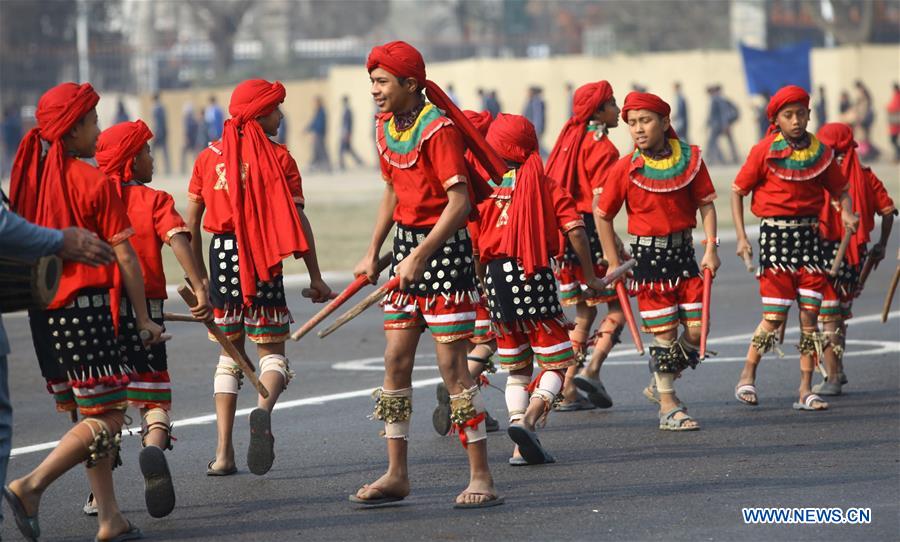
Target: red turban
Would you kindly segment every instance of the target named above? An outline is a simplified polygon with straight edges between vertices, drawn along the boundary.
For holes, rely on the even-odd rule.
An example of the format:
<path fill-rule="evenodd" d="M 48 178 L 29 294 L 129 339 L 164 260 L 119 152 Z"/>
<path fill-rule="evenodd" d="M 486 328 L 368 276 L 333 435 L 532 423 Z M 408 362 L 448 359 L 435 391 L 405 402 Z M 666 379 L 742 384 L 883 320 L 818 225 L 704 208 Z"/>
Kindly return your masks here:
<path fill-rule="evenodd" d="M 470 110 L 464 110 L 463 112 L 466 117 L 482 136 L 486 136 L 489 127 L 494 118 L 489 111 L 478 112 Z"/>
<path fill-rule="evenodd" d="M 68 205 L 69 200 L 64 181 L 64 147 L 61 140 L 84 116 L 96 107 L 100 97 L 90 84 L 63 83 L 47 91 L 39 100 L 36 113 L 37 126 L 28 132 L 20 144 L 12 168 L 10 182 L 10 195 L 14 210 L 28 220 L 49 227 L 62 228 L 70 225 L 71 211 Z M 47 140 L 50 144 L 42 172 L 40 166 L 42 150 L 41 140 Z"/>
<path fill-rule="evenodd" d="M 283 259 L 290 255 L 299 256 L 308 251 L 308 245 L 288 185 L 284 171 L 275 152 L 275 148 L 255 118 L 271 114 L 283 101 L 287 92 L 281 83 L 256 79 L 242 82 L 233 90 L 229 111 L 232 117 L 225 122 L 222 141 L 222 151 L 225 163 L 225 173 L 229 199 L 231 203 L 240 263 L 240 280 L 244 301 L 251 304 L 257 292 L 257 281 L 272 281 Z"/>
<path fill-rule="evenodd" d="M 424 60 L 420 52 L 408 43 L 401 41 L 394 41 L 373 48 L 368 57 L 366 66 L 369 73 L 379 67 L 399 78 L 414 78 L 425 91 L 429 101 L 444 112 L 460 132 L 468 148 L 493 180 L 500 183 L 506 170 L 505 165 L 486 143 L 483 136 L 438 85 L 427 79 Z M 471 180 L 477 203 L 490 195 L 491 189 L 486 182 L 479 180 Z"/>
<path fill-rule="evenodd" d="M 102 132 L 98 138 L 95 158 L 101 170 L 118 185 L 123 182 L 131 180 L 133 176 L 133 163 L 136 156 L 153 136 L 152 132 L 142 120 L 131 122 L 124 122 L 113 126 Z"/>
<path fill-rule="evenodd" d="M 509 221 L 504 233 L 500 249 L 510 257 L 518 260 L 528 276 L 533 275 L 536 268 L 547 266 L 551 256 L 557 256 L 559 251 L 558 226 L 550 188 L 545 180 L 544 170 L 539 153 L 538 139 L 533 124 L 522 116 L 500 113 L 490 126 L 486 140 L 504 159 L 521 165 L 517 171 L 513 198 L 508 211 Z"/>
<path fill-rule="evenodd" d="M 874 227 L 874 212 L 864 171 L 856 152 L 857 144 L 854 139 L 852 127 L 842 123 L 828 123 L 820 127 L 817 133 L 818 139 L 837 153 L 845 154 L 841 165 L 842 172 L 849 184 L 849 194 L 851 198 L 854 212 L 860 216 L 860 223 L 847 250 L 847 262 L 854 265 L 860 263 L 859 246 L 867 244 L 870 238 L 869 234 Z M 822 217 L 823 226 L 832 221 L 832 227 L 838 228 L 842 237 L 843 231 L 842 221 L 828 209 L 829 216 Z M 826 199 L 830 202 L 830 195 Z"/>
<path fill-rule="evenodd" d="M 576 174 L 575 170 L 577 159 L 586 131 L 586 126 L 591 117 L 600 106 L 613 97 L 613 89 L 606 80 L 582 85 L 576 90 L 573 97 L 573 115 L 564 125 L 547 161 L 546 168 L 547 174 L 571 193 L 576 183 Z"/>
<path fill-rule="evenodd" d="M 622 119 L 627 123 L 628 121 L 628 112 L 634 110 L 648 110 L 654 112 L 663 117 L 668 117 L 671 112 L 671 107 L 657 95 L 648 93 L 632 91 L 627 95 L 621 110 Z M 671 124 L 665 134 L 668 139 L 678 138 L 677 134 Z"/>
<path fill-rule="evenodd" d="M 808 93 L 801 87 L 794 85 L 788 85 L 778 90 L 770 99 L 766 109 L 766 114 L 773 128 L 775 125 L 775 118 L 780 110 L 790 103 L 801 103 L 807 108 L 809 107 L 810 97 Z M 773 130 L 770 127 L 770 134 Z"/>

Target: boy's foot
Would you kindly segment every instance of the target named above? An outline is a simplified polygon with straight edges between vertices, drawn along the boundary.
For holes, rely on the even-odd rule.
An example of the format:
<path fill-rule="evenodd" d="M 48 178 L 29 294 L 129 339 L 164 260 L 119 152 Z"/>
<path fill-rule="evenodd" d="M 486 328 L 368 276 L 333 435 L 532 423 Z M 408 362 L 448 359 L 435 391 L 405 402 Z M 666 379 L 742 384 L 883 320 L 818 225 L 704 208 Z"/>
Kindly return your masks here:
<path fill-rule="evenodd" d="M 249 420 L 250 430 L 250 441 L 247 454 L 247 464 L 250 471 L 257 475 L 264 475 L 270 470 L 274 461 L 274 438 L 271 432 L 271 415 L 266 409 L 256 408 L 250 414 Z"/>
<path fill-rule="evenodd" d="M 396 502 L 402 500 L 409 495 L 410 489 L 408 478 L 393 476 L 386 472 L 382 477 L 370 484 L 366 484 L 359 489 L 356 494 L 350 496 L 350 501 L 359 504 L 371 506 L 392 502 Z"/>
<path fill-rule="evenodd" d="M 436 393 L 437 405 L 433 412 L 432 421 L 435 431 L 442 436 L 448 435 L 451 429 L 450 412 L 450 400 L 449 393 L 443 381 L 436 386 Z"/>

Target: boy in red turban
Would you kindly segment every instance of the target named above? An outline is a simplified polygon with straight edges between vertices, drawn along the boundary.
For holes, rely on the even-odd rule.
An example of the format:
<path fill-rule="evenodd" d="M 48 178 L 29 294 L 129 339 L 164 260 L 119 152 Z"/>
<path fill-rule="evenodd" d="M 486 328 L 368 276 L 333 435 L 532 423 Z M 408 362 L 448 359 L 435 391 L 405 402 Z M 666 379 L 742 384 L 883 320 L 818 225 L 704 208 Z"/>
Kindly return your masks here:
<path fill-rule="evenodd" d="M 134 367 L 119 355 L 109 297 L 115 271 L 112 265 L 93 267 L 69 261 L 64 264 L 57 294 L 45 310 L 30 311 L 30 322 L 35 349 L 48 390 L 54 395 L 58 411 L 79 411 L 84 418 L 61 438 L 58 445 L 33 471 L 4 487 L 4 496 L 16 517 L 16 524 L 27 540 L 40 537 L 38 512 L 41 496 L 51 483 L 81 462 L 87 463 L 87 477 L 97 501 L 99 540 L 124 535 L 140 537 L 140 530 L 129 522 L 119 510 L 113 488 L 112 465 L 118 458 L 120 432 L 127 406 L 127 390 Z M 147 310 L 141 267 L 128 239 L 135 234 L 115 186 L 100 170 L 77 158 L 94 157 L 99 131 L 95 107 L 100 98 L 89 84 L 64 83 L 47 91 L 39 100 L 36 115 L 38 125 L 26 135 L 19 147 L 10 177 L 13 209 L 39 225 L 56 228 L 78 226 L 89 230 L 113 246 L 125 291 L 135 310 L 135 331 L 150 333 L 143 346 L 161 342 L 163 328 L 151 320 Z M 50 143 L 46 156 L 41 153 L 44 142 Z"/>
<path fill-rule="evenodd" d="M 777 330 L 785 324 L 789 308 L 796 299 L 799 306 L 801 333 L 799 346 L 801 373 L 798 401 L 793 404 L 795 410 L 816 411 L 827 409 L 829 405 L 810 389 L 816 359 L 821 363 L 825 354 L 834 355 L 826 339 L 819 331 L 817 322 L 826 286 L 825 271 L 832 264 L 823 257 L 818 229 L 818 214 L 828 199 L 825 194 L 841 203 L 841 220 L 846 228 L 855 232 L 860 219 L 852 213 L 847 181 L 833 159 L 833 151 L 806 130 L 809 119 L 809 95 L 799 86 L 786 86 L 773 95 L 767 107 L 767 115 L 770 121 L 769 135 L 752 148 L 732 187 L 732 212 L 738 236 L 737 255 L 750 259 L 752 252 L 744 227 L 743 198 L 752 193 L 751 211 L 760 218 L 760 248 L 758 277 L 763 306 L 763 317 L 752 338 L 746 362 L 735 390 L 735 397 L 742 403 L 753 406 L 758 405 L 758 392 L 755 384 L 757 368 L 763 354 L 777 348 Z"/>
<path fill-rule="evenodd" d="M 481 178 L 472 178 L 464 158 L 467 148 L 492 179 L 499 180 L 505 167 L 473 125 L 437 85 L 427 79 L 422 55 L 409 44 L 397 41 L 373 48 L 367 62 L 373 98 L 381 113 L 376 122 L 376 137 L 385 189 L 368 252 L 355 269 L 355 275 L 367 275 L 373 283 L 377 280 L 377 261 L 381 246 L 396 222 L 391 274 L 399 278 L 399 288 L 387 294 L 384 307 L 384 325 L 386 341 L 384 386 L 376 393 L 375 419 L 384 421 L 389 463 L 387 472 L 372 484 L 363 486 L 350 500 L 366 506 L 401 500 L 410 493 L 407 464 L 408 435 L 412 404 L 411 378 L 416 349 L 424 327 L 431 331 L 443 380 L 449 394 L 451 420 L 468 454 L 471 475 L 468 487 L 456 497 L 455 508 L 479 508 L 501 504 L 488 466 L 484 401 L 466 366 L 468 339 L 473 336 L 478 298 L 470 237 L 465 224 L 474 204 L 490 194 L 490 186 Z"/>
<path fill-rule="evenodd" d="M 546 173 L 573 197 L 584 222 L 595 273 L 603 277 L 607 269 L 592 212 L 612 165 L 619 159 L 619 153 L 608 137 L 608 130 L 617 126 L 619 111 L 611 85 L 606 81 L 584 84 L 575 91 L 573 101 L 573 115 L 565 124 L 547 162 Z M 560 285 L 560 298 L 563 306 L 576 306 L 575 328 L 569 333 L 579 362 L 567 370 L 562 402 L 556 408 L 561 411 L 572 411 L 597 407 L 608 408 L 612 406 L 612 400 L 599 378 L 602 363 L 618 340 L 625 320 L 615 292 L 607 288 L 600 291 L 589 290 L 578 257 L 571 244 L 566 241 L 564 254 L 557 261 L 557 275 Z M 576 377 L 577 368 L 584 360 L 589 333 L 597 314 L 596 305 L 607 304 L 607 315 L 600 324 L 590 361 Z M 591 400 L 587 401 L 579 397 L 576 386 Z"/>
<path fill-rule="evenodd" d="M 860 225 L 852 237 L 837 276 L 826 282 L 819 321 L 834 354 L 825 356 L 828 377 L 825 381 L 813 387 L 813 392 L 826 396 L 840 395 L 842 385 L 847 382 L 842 363 L 847 329 L 846 321 L 850 318 L 853 299 L 860 294 L 862 286 L 860 282 L 863 265 L 869 258 L 874 266 L 885 257 L 885 249 L 892 227 L 896 209 L 883 184 L 874 174 L 870 168 L 862 166 L 855 149 L 857 145 L 853 137 L 853 130 L 848 125 L 840 123 L 828 123 L 819 128 L 817 136 L 821 142 L 831 147 L 843 174 L 849 183 L 849 190 L 854 212 L 860 219 Z M 827 194 L 819 215 L 819 229 L 826 262 L 833 261 L 844 233 L 839 202 Z M 876 214 L 882 216 L 880 240 L 869 251 L 867 246 L 875 221 Z"/>
<path fill-rule="evenodd" d="M 161 249 L 165 243 L 170 246 L 188 277 L 194 285 L 199 304 L 191 309 L 195 317 L 204 320 L 211 316 L 206 288 L 202 278 L 201 264 L 194 261 L 188 228 L 175 208 L 172 195 L 148 187 L 153 175 L 153 160 L 149 144 L 153 134 L 142 120 L 118 124 L 102 132 L 98 139 L 95 157 L 100 168 L 117 186 L 135 232 L 130 240 L 140 263 L 145 282 L 147 309 L 152 320 L 163 326 L 163 302 L 167 297 Z M 145 481 L 145 501 L 151 517 L 165 517 L 175 506 L 174 488 L 163 450 L 172 448 L 170 411 L 171 407 L 171 385 L 167 365 L 167 352 L 163 342 L 148 349 L 143 348 L 137 333 L 134 311 L 117 284 L 111 292 L 113 306 L 119 306 L 117 324 L 119 349 L 135 370 L 130 376 L 127 392 L 129 405 L 139 409 L 142 416 L 142 446 L 139 462 Z"/>
<path fill-rule="evenodd" d="M 245 336 L 257 345 L 259 378 L 269 392 L 269 398 L 258 397 L 258 406 L 249 416 L 251 434 L 247 455 L 248 468 L 253 474 L 262 475 L 269 471 L 274 461 L 274 438 L 271 431 L 271 411 L 293 376 L 284 347 L 292 319 L 287 303 L 282 274 L 282 260 L 291 256 L 303 259 L 311 278 L 310 289 L 313 303 L 329 299 L 330 289 L 321 278 L 312 230 L 303 210 L 304 203 L 299 169 L 285 146 L 273 141 L 283 116 L 279 108 L 286 95 L 282 83 L 255 79 L 242 82 L 233 91 L 222 139 L 212 143 L 197 157 L 188 192 L 188 221 L 195 260 L 204 261 L 200 226 L 213 235 L 209 255 L 209 291 L 216 323 L 228 338 L 242 350 Z M 218 441 L 215 458 L 208 463 L 208 476 L 224 476 L 236 473 L 232 434 L 238 392 L 243 375 L 237 363 L 223 350 L 220 355 L 214 378 Z"/>
<path fill-rule="evenodd" d="M 575 356 L 568 332 L 569 326 L 559 302 L 554 277 L 550 267 L 550 258 L 561 252 L 560 233 L 568 240 L 579 260 L 586 285 L 593 290 L 603 290 L 603 283 L 595 274 L 583 217 L 569 193 L 545 175 L 539 153 L 538 140 L 533 125 L 523 116 L 500 114 L 488 130 L 487 141 L 511 167 L 490 198 L 479 206 L 480 216 L 477 252 L 486 272 L 484 283 L 492 323 L 497 337 L 498 355 L 501 367 L 509 371 L 505 392 L 510 424 L 507 432 L 517 446 L 508 463 L 515 465 L 551 463 L 555 461 L 544 449 L 536 435 L 536 422 L 547 415 L 562 387 L 566 369 L 575 365 Z M 532 379 L 534 361 L 542 369 L 538 376 Z"/>
<path fill-rule="evenodd" d="M 625 203 L 628 215 L 628 230 L 633 256 L 637 261 L 630 289 L 636 294 L 645 332 L 654 333 L 655 340 L 650 349 L 650 369 L 654 376 L 660 406 L 659 430 L 688 431 L 700 429 L 698 422 L 688 414 L 675 393 L 674 380 L 687 368 L 695 368 L 699 361 L 703 281 L 699 269 L 710 269 L 714 274 L 720 264 L 717 254 L 717 220 L 713 202 L 716 194 L 699 149 L 680 140 L 670 124 L 670 106 L 654 94 L 632 92 L 627 96 L 622 109 L 622 118 L 627 122 L 636 149 L 615 164 L 607 179 L 597 205 L 600 238 L 611 269 L 620 264 L 612 220 Z M 696 226 L 698 209 L 703 222 L 705 253 L 698 267 L 695 257 L 692 232 Z M 677 329 L 684 325 L 684 332 L 679 338 Z"/>

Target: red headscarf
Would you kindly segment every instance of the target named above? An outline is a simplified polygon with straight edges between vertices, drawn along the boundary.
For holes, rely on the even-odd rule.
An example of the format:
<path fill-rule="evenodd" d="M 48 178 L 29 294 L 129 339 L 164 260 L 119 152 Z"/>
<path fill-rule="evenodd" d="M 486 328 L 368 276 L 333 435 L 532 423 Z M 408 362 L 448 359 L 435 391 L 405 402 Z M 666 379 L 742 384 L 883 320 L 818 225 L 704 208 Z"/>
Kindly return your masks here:
<path fill-rule="evenodd" d="M 279 82 L 272 83 L 261 79 L 243 81 L 233 91 L 229 108 L 231 118 L 225 121 L 222 142 L 222 151 L 225 162 L 225 173 L 238 247 L 242 293 L 245 303 L 251 303 L 257 291 L 257 280 L 270 281 L 282 260 L 291 255 L 298 257 L 309 249 L 290 193 L 284 171 L 280 165 L 273 145 L 256 119 L 272 113 L 284 99 L 286 94 L 284 86 Z M 254 157 L 245 163 L 242 157 Z M 246 177 L 241 169 L 246 167 Z"/>
<path fill-rule="evenodd" d="M 849 193 L 851 197 L 854 212 L 860 216 L 860 223 L 847 250 L 847 260 L 852 266 L 860 263 L 859 246 L 867 244 L 870 238 L 869 234 L 874 227 L 874 214 L 868 192 L 868 187 L 864 172 L 855 149 L 857 145 L 854 139 L 852 128 L 842 123 L 828 123 L 819 128 L 817 136 L 820 141 L 830 147 L 837 153 L 845 154 L 841 165 L 842 173 L 849 183 Z M 837 226 L 843 236 L 843 223 L 838 219 Z"/>
<path fill-rule="evenodd" d="M 766 115 L 770 122 L 770 127 L 767 133 L 773 133 L 776 128 L 775 118 L 780 110 L 787 105 L 793 103 L 801 103 L 807 108 L 809 107 L 810 97 L 808 93 L 801 87 L 794 85 L 788 85 L 778 90 L 770 99 L 766 109 Z"/>
<path fill-rule="evenodd" d="M 479 133 L 483 136 L 487 136 L 488 129 L 493 120 L 491 113 L 487 110 L 479 112 L 471 110 L 464 110 L 463 113 Z"/>
<path fill-rule="evenodd" d="M 533 275 L 536 268 L 547 266 L 551 256 L 556 256 L 559 251 L 558 228 L 552 198 L 545 177 L 544 170 L 539 153 L 538 140 L 533 124 L 522 116 L 500 113 L 490 126 L 487 137 L 488 142 L 503 159 L 521 164 L 516 173 L 515 195 L 508 211 L 509 221 L 505 231 L 501 246 L 502 251 L 510 257 L 519 260 L 527 276 Z"/>
<path fill-rule="evenodd" d="M 483 137 L 461 111 L 436 83 L 427 79 L 424 60 L 420 52 L 408 43 L 401 41 L 394 41 L 373 48 L 368 57 L 366 66 L 369 73 L 379 67 L 399 78 L 413 78 L 424 88 L 429 101 L 444 112 L 452 121 L 461 134 L 467 147 L 490 176 L 499 184 L 506 170 L 504 162 L 490 149 Z M 485 181 L 471 180 L 477 203 L 492 193 L 490 187 Z"/>
<path fill-rule="evenodd" d="M 47 91 L 39 100 L 36 115 L 37 125 L 28 132 L 20 144 L 11 170 L 10 193 L 13 209 L 27 220 L 49 227 L 61 228 L 71 225 L 71 213 L 67 188 L 65 184 L 64 156 L 65 150 L 61 140 L 84 116 L 96 107 L 100 97 L 90 84 L 63 83 Z M 42 139 L 49 142 L 50 146 L 41 172 Z"/>
<path fill-rule="evenodd" d="M 671 112 L 671 107 L 657 95 L 650 93 L 632 91 L 627 95 L 621 110 L 622 119 L 627 123 L 628 119 L 628 112 L 634 110 L 648 110 L 654 112 L 663 117 L 668 117 Z M 678 136 L 671 124 L 665 134 L 668 139 L 677 139 Z"/>
<path fill-rule="evenodd" d="M 575 167 L 577 163 L 577 159 L 586 131 L 586 126 L 591 117 L 600 106 L 613 97 L 613 89 L 606 80 L 583 85 L 576 90 L 573 97 L 573 115 L 564 125 L 547 161 L 546 168 L 547 175 L 556 180 L 572 194 L 576 181 Z"/>
<path fill-rule="evenodd" d="M 136 156 L 153 136 L 152 132 L 142 120 L 131 122 L 124 122 L 113 126 L 102 132 L 98 138 L 95 158 L 100 168 L 115 184 L 117 191 L 121 197 L 122 191 L 121 184 L 133 179 L 133 164 Z M 117 264 L 114 268 L 113 288 L 110 292 L 111 301 L 110 305 L 115 329 L 118 333 L 119 316 L 122 291 L 122 280 L 121 273 Z"/>
<path fill-rule="evenodd" d="M 95 158 L 101 170 L 118 186 L 123 182 L 127 182 L 133 178 L 133 163 L 136 156 L 153 136 L 153 134 L 147 125 L 141 120 L 131 122 L 122 122 L 103 131 L 98 138 Z"/>

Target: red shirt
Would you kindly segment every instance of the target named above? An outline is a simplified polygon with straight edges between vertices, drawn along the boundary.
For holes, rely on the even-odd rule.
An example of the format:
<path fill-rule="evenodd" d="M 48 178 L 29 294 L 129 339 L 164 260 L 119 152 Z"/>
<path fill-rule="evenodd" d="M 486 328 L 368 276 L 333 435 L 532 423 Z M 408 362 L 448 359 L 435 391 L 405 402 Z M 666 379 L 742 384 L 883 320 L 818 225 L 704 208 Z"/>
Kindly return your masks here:
<path fill-rule="evenodd" d="M 586 131 L 577 160 L 575 193 L 571 195 L 576 199 L 577 210 L 583 214 L 592 213 L 594 195 L 600 195 L 610 169 L 619 158 L 619 152 L 615 146 L 600 129 Z"/>
<path fill-rule="evenodd" d="M 168 243 L 175 234 L 189 231 L 182 218 L 176 210 L 172 196 L 163 191 L 159 191 L 136 182 L 122 185 L 122 198 L 125 204 L 128 216 L 134 226 L 135 234 L 131 239 L 132 246 L 138 257 L 144 278 L 146 297 L 150 299 L 167 299 L 166 284 L 161 251 L 163 243 Z"/>
<path fill-rule="evenodd" d="M 598 211 L 601 217 L 611 220 L 625 203 L 628 216 L 628 233 L 641 236 L 664 236 L 696 226 L 697 222 L 696 217 L 699 207 L 713 201 L 717 196 L 705 164 L 701 161 L 694 177 L 688 184 L 672 191 L 658 192 L 648 190 L 637 185 L 631 178 L 632 156 L 628 155 L 618 160 L 610 172 L 603 187 L 598 204 Z"/>
<path fill-rule="evenodd" d="M 501 249 L 505 229 L 508 223 L 505 213 L 512 200 L 516 195 L 514 188 L 515 184 L 515 170 L 511 170 L 504 176 L 502 188 L 513 188 L 510 192 L 501 189 L 479 206 L 480 216 L 475 244 L 476 251 L 483 263 L 496 259 L 509 257 Z M 551 184 L 549 190 L 560 231 L 565 234 L 575 228 L 584 226 L 583 217 L 578 211 L 574 200 L 564 188 L 548 177 L 544 177 L 544 181 Z M 498 192 L 509 195 L 499 196 Z"/>
<path fill-rule="evenodd" d="M 746 161 L 739 172 L 732 187 L 733 191 L 744 197 L 752 191 L 751 211 L 758 217 L 817 216 L 825 201 L 823 187 L 836 199 L 847 189 L 847 182 L 834 159 L 823 172 L 812 179 L 801 181 L 784 180 L 773 172 L 767 160 L 770 148 L 777 134 L 773 134 L 765 138 L 752 148 Z"/>
<path fill-rule="evenodd" d="M 77 226 L 95 233 L 102 239 L 114 246 L 126 240 L 134 235 L 124 204 L 118 195 L 114 184 L 98 169 L 73 157 L 65 157 L 66 184 L 72 212 L 71 226 Z M 93 267 L 71 261 L 65 261 L 59 287 L 53 301 L 48 305 L 47 309 L 56 309 L 64 307 L 72 301 L 76 292 L 81 289 L 92 288 L 110 289 L 113 285 L 114 263 L 106 266 Z"/>
<path fill-rule="evenodd" d="M 394 222 L 410 227 L 425 228 L 434 226 L 448 203 L 447 190 L 454 185 L 461 183 L 468 183 L 468 170 L 464 158 L 466 149 L 462 137 L 453 126 L 446 123 L 421 141 L 416 161 L 406 167 L 391 165 L 383 156 L 380 161 L 383 179 L 393 186 L 398 202 L 393 215 Z"/>
<path fill-rule="evenodd" d="M 206 231 L 212 233 L 229 233 L 234 231 L 231 206 L 227 190 L 224 158 L 220 149 L 222 143 L 219 141 L 211 144 L 198 155 L 194 168 L 187 195 L 192 201 L 205 203 L 206 209 L 203 226 Z M 275 153 L 284 172 L 293 201 L 301 206 L 305 203 L 302 191 L 302 181 L 297 164 L 285 146 L 271 141 L 275 148 Z M 242 159 L 246 162 L 253 159 L 251 153 L 242 153 Z"/>

